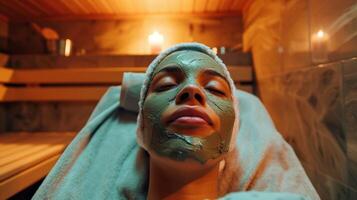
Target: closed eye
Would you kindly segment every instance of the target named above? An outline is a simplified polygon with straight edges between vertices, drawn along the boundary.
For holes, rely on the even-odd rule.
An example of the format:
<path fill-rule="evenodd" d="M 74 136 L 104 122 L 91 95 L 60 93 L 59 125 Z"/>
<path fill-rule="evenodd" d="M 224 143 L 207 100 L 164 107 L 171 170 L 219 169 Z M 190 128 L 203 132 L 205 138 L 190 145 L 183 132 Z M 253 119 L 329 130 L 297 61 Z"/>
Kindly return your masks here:
<path fill-rule="evenodd" d="M 155 88 L 155 92 L 160 92 L 169 90 L 175 87 L 177 85 L 174 83 L 167 83 L 162 85 L 161 85 Z"/>
<path fill-rule="evenodd" d="M 163 76 L 153 84 L 154 91 L 157 92 L 161 92 L 166 91 L 172 89 L 172 88 L 177 86 L 177 79 L 176 81 L 175 77 L 169 76 Z"/>
<path fill-rule="evenodd" d="M 211 93 L 218 96 L 226 96 L 225 92 L 222 91 L 214 87 L 206 87 L 205 89 L 209 91 Z"/>

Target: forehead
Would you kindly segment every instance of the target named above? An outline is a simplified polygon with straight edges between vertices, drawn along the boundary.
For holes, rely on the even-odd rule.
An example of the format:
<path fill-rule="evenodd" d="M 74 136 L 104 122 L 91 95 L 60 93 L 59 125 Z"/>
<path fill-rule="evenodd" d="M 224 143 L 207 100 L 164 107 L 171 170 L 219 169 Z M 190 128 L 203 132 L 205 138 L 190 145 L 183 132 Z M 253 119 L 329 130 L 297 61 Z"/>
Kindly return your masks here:
<path fill-rule="evenodd" d="M 224 72 L 224 71 L 223 67 L 218 64 L 215 60 L 208 55 L 204 53 L 192 50 L 182 50 L 173 53 L 164 58 L 154 70 L 154 74 L 167 67 L 175 66 L 179 67 L 185 71 L 186 73 L 193 72 L 193 73 L 204 69 L 210 69 L 215 71 L 222 75 L 222 76 L 227 78 Z"/>

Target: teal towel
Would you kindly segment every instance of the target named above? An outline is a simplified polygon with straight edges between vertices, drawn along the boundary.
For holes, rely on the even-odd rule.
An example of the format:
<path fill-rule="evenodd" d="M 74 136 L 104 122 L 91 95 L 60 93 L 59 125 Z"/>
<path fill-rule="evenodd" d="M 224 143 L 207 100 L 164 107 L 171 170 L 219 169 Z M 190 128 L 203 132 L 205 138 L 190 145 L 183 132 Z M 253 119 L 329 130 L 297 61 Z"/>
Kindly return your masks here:
<path fill-rule="evenodd" d="M 110 87 L 98 104 L 84 127 L 66 149 L 63 154 L 48 175 L 32 199 L 145 199 L 147 194 L 148 175 L 147 171 L 148 155 L 136 144 L 136 121 L 137 113 L 121 108 L 119 103 L 120 95 L 120 86 Z M 227 184 L 227 195 L 221 199 L 319 199 L 319 198 L 290 145 L 288 145 L 277 131 L 264 107 L 258 99 L 252 95 L 239 90 L 235 94 L 240 102 L 239 106 L 241 119 L 236 145 L 238 154 L 231 160 L 236 160 L 237 165 L 228 165 L 231 176 L 226 176 L 227 180 L 223 183 Z"/>

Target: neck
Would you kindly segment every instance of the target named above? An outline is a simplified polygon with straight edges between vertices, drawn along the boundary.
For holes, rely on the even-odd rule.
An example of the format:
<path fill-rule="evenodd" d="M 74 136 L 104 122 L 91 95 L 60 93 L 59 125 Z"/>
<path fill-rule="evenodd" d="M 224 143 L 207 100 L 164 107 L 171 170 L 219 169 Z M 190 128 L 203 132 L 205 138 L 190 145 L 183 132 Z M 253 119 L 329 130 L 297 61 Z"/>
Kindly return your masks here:
<path fill-rule="evenodd" d="M 161 165 L 163 163 L 157 163 L 150 159 L 150 172 L 149 183 L 148 200 L 164 199 L 168 200 L 177 199 L 189 200 L 198 199 L 218 199 L 218 184 L 219 166 L 218 164 L 214 166 L 201 170 L 189 170 L 186 168 L 177 168 L 173 169 L 173 168 Z"/>

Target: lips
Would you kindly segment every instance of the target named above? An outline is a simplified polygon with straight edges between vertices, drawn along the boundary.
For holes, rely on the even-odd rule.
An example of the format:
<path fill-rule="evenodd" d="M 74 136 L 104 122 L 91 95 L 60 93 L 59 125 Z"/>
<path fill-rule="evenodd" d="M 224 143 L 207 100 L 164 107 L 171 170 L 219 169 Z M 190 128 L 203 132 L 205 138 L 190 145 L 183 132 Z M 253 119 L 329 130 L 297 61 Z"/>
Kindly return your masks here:
<path fill-rule="evenodd" d="M 173 113 L 168 117 L 167 122 L 169 124 L 190 125 L 212 125 L 212 121 L 210 117 L 208 115 L 203 109 L 199 107 L 186 106 L 180 108 Z"/>

